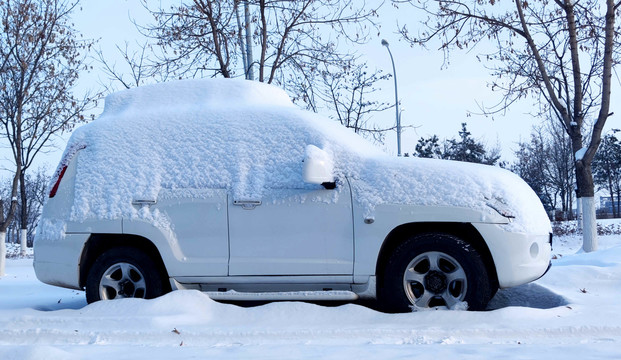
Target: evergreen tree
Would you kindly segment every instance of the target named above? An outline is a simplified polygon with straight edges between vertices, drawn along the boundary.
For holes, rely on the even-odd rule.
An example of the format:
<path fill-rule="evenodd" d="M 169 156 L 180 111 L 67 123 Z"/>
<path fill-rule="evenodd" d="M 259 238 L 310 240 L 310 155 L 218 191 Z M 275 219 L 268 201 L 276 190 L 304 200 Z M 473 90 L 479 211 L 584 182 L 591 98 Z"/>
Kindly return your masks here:
<path fill-rule="evenodd" d="M 421 137 L 415 147 L 413 154 L 413 156 L 417 157 L 426 158 L 434 158 L 439 159 L 443 158 L 442 149 L 441 150 L 439 139 L 436 134 L 428 138 Z"/>
<path fill-rule="evenodd" d="M 456 139 L 452 139 L 448 140 L 448 153 L 444 157 L 448 159 L 467 162 L 489 164 L 487 165 L 494 165 L 499 159 L 498 151 L 492 149 L 488 151 L 484 144 L 474 139 L 471 134 L 467 129 L 467 125 L 465 122 L 461 124 L 462 128 L 459 132 L 459 137 Z"/>
<path fill-rule="evenodd" d="M 619 200 L 621 195 L 621 142 L 612 134 L 606 134 L 603 139 L 599 149 L 593 161 L 593 169 L 594 181 L 599 189 L 606 189 L 610 195 L 613 206 L 612 211 L 615 218 L 620 216 Z"/>
<path fill-rule="evenodd" d="M 413 153 L 415 157 L 443 159 L 492 165 L 496 165 L 500 157 L 500 151 L 499 147 L 487 149 L 485 144 L 473 138 L 471 133 L 467 129 L 467 123 L 462 123 L 462 128 L 459 132 L 459 137 L 451 139 L 445 140 L 441 143 L 436 134 L 428 138 L 420 138 Z"/>

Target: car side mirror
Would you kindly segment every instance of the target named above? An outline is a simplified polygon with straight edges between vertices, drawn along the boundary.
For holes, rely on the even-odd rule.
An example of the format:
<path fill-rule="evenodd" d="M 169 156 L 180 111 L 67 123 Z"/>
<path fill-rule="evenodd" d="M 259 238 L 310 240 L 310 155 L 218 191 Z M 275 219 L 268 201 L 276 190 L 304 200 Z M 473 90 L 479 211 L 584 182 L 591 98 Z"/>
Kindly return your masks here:
<path fill-rule="evenodd" d="M 333 189 L 335 186 L 335 180 L 333 172 L 333 162 L 329 154 L 325 151 L 313 145 L 308 145 L 306 148 L 303 169 L 303 179 L 306 183 L 323 185 L 327 189 Z"/>

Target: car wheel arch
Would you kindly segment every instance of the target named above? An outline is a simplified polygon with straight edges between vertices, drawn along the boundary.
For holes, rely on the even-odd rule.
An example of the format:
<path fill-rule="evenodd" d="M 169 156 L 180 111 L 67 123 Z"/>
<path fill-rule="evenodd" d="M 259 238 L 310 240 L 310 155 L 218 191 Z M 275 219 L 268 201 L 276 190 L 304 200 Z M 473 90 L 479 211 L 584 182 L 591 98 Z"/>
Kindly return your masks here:
<path fill-rule="evenodd" d="M 137 235 L 119 234 L 92 234 L 89 239 L 85 244 L 81 256 L 79 270 L 80 274 L 79 279 L 80 287 L 85 289 L 87 276 L 91 268 L 99 256 L 111 249 L 119 247 L 132 247 L 144 253 L 151 258 L 156 265 L 160 273 L 161 279 L 168 279 L 169 276 L 160 253 L 154 243 L 148 239 Z M 170 283 L 164 282 L 163 286 L 166 292 L 171 291 Z"/>
<path fill-rule="evenodd" d="M 468 223 L 438 222 L 423 222 L 419 223 L 408 223 L 398 226 L 391 231 L 385 238 L 380 249 L 376 264 L 376 277 L 378 281 L 383 277 L 383 273 L 391 254 L 395 251 L 398 246 L 411 237 L 415 235 L 427 233 L 439 233 L 456 236 L 470 244 L 479 253 L 482 258 L 492 285 L 494 289 L 498 289 L 498 278 L 494 261 L 488 246 L 482 236 L 472 224 Z M 379 281 L 377 286 L 383 286 Z"/>

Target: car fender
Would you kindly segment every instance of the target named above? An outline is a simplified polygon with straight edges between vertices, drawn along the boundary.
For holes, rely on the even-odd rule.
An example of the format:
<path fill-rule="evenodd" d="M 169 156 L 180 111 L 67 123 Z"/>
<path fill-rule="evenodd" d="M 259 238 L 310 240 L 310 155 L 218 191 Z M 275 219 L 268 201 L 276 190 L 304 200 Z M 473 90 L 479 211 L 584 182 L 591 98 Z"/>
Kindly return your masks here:
<path fill-rule="evenodd" d="M 485 212 L 463 207 L 433 206 L 416 206 L 383 204 L 376 207 L 372 215 L 366 215 L 363 209 L 359 206 L 354 206 L 354 231 L 356 235 L 355 248 L 354 282 L 358 283 L 367 281 L 369 276 L 375 275 L 377 265 L 383 244 L 393 230 L 402 225 L 415 225 L 419 223 L 432 223 L 437 224 L 437 228 L 441 228 L 442 224 L 457 223 L 465 223 L 472 224 L 477 223 L 500 224 L 508 224 L 508 219 L 492 212 Z"/>

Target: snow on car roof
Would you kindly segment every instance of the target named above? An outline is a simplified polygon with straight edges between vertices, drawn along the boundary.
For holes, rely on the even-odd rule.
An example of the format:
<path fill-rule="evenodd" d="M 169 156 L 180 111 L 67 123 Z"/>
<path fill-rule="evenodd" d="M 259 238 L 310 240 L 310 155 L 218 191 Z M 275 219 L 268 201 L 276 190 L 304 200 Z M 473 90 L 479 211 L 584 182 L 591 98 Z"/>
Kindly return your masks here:
<path fill-rule="evenodd" d="M 78 148 L 85 147 L 79 151 L 74 199 L 71 220 L 129 218 L 144 218 L 163 228 L 167 222 L 145 209 L 139 210 L 131 204 L 134 199 L 155 200 L 165 191 L 180 191 L 184 189 L 228 189 L 234 199 L 262 199 L 267 188 L 290 189 L 311 189 L 319 187 L 302 181 L 302 163 L 307 145 L 316 145 L 334 158 L 334 173 L 338 179 L 350 178 L 356 198 L 363 204 L 364 216 L 372 216 L 379 204 L 403 204 L 425 206 L 452 206 L 477 209 L 494 213 L 489 205 L 506 206 L 514 212 L 517 218 L 511 226 L 518 231 L 547 231 L 550 226 L 542 206 L 531 189 L 513 173 L 495 167 L 426 159 L 389 157 L 368 142 L 336 122 L 296 108 L 283 91 L 271 85 L 240 80 L 212 79 L 179 81 L 131 89 L 107 96 L 104 113 L 96 120 L 77 129 L 71 137 L 65 154 L 70 155 Z M 200 197 L 200 191 L 189 194 Z M 338 186 L 333 195 L 338 196 Z"/>
<path fill-rule="evenodd" d="M 159 111 L 174 108 L 190 108 L 195 107 L 204 108 L 246 106 L 271 106 L 290 107 L 294 106 L 286 92 L 277 87 L 258 82 L 242 80 L 224 79 L 210 79 L 208 80 L 186 80 L 143 86 L 113 93 L 106 97 L 103 115 L 121 114 L 125 112 L 140 111 Z"/>

